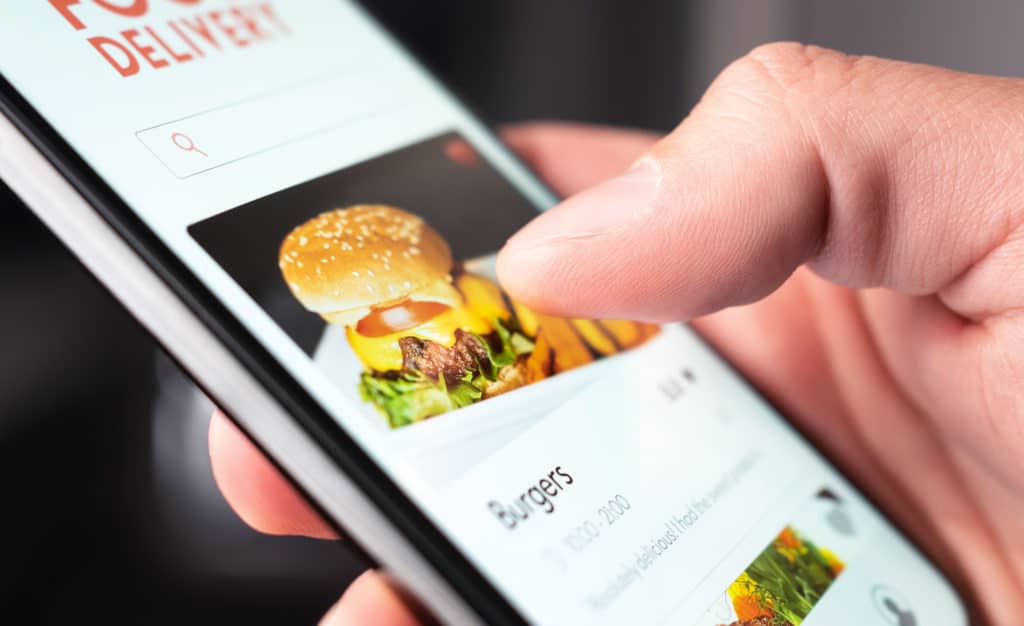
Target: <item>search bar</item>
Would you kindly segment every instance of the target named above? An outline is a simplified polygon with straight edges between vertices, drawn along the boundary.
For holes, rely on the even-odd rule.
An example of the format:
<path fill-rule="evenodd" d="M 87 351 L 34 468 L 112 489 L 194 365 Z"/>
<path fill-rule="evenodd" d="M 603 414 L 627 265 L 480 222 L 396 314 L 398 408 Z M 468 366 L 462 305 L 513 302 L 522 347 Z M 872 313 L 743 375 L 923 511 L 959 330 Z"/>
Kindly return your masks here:
<path fill-rule="evenodd" d="M 176 176 L 182 179 L 341 127 L 358 120 L 373 116 L 396 100 L 369 76 L 347 75 L 312 82 L 227 105 L 138 131 L 136 137 Z"/>

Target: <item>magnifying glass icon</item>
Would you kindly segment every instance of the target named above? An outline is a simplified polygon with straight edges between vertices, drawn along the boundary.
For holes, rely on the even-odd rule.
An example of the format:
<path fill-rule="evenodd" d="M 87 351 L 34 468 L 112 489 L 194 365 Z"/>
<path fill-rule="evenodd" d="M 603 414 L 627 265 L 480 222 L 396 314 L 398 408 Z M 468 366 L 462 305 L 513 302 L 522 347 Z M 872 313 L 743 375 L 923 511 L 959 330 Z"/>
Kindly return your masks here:
<path fill-rule="evenodd" d="M 175 146 L 184 151 L 189 152 L 195 152 L 207 158 L 208 154 L 198 148 L 193 140 L 188 136 L 179 132 L 175 132 L 171 134 L 171 139 Z"/>

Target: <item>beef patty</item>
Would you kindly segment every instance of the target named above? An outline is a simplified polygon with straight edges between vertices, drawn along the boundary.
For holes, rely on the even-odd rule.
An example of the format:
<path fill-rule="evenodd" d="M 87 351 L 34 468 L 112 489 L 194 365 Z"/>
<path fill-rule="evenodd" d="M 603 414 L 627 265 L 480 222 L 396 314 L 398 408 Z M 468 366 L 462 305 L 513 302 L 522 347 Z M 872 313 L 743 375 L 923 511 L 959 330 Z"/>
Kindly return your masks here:
<path fill-rule="evenodd" d="M 476 370 L 479 363 L 486 363 L 488 359 L 487 351 L 479 338 L 458 328 L 455 332 L 456 341 L 451 349 L 432 341 L 410 336 L 401 338 L 399 343 L 403 356 L 403 368 L 408 371 L 418 371 L 434 380 L 439 380 L 442 374 L 448 385 L 454 385 L 463 378 L 468 371 Z"/>

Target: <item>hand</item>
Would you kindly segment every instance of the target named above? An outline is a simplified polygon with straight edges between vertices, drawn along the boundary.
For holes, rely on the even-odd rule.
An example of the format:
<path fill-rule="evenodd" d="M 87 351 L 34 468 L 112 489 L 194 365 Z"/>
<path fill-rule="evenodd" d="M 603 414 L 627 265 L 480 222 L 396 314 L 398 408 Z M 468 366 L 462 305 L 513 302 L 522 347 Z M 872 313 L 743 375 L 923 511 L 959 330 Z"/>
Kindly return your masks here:
<path fill-rule="evenodd" d="M 699 329 L 764 390 L 894 517 L 973 600 L 980 622 L 1014 624 L 1024 612 L 1024 170 L 1024 81 L 965 74 L 788 44 L 761 47 L 725 70 L 689 117 L 665 139 L 604 129 L 539 124 L 514 129 L 508 139 L 559 191 L 575 196 L 538 218 L 510 240 L 499 259 L 501 281 L 516 298 L 546 312 L 564 315 L 666 321 L 696 318 Z M 239 514 L 261 530 L 325 535 L 325 527 L 224 420 L 214 420 L 210 442 L 218 481 Z M 411 617 L 378 580 L 365 577 L 348 591 L 331 615 L 342 624 L 373 611 L 374 622 L 410 623 Z M 627 174 L 608 179 L 634 161 Z"/>

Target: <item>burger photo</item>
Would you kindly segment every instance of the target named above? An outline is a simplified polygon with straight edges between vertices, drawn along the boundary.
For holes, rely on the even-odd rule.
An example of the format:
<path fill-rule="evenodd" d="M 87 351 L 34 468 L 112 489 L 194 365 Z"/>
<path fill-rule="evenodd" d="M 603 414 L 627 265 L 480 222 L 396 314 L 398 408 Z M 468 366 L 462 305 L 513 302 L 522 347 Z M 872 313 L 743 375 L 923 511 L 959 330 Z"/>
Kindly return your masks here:
<path fill-rule="evenodd" d="M 279 251 L 279 268 L 292 294 L 306 309 L 321 316 L 329 324 L 343 327 L 349 346 L 364 368 L 358 384 L 361 397 L 378 408 L 393 428 L 409 425 L 507 392 L 636 345 L 657 333 L 657 326 L 628 322 L 604 322 L 560 319 L 540 315 L 512 301 L 488 278 L 468 272 L 453 260 L 448 243 L 420 217 L 393 206 L 364 204 L 325 212 L 298 226 L 285 237 Z"/>

